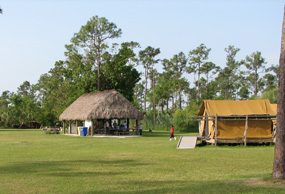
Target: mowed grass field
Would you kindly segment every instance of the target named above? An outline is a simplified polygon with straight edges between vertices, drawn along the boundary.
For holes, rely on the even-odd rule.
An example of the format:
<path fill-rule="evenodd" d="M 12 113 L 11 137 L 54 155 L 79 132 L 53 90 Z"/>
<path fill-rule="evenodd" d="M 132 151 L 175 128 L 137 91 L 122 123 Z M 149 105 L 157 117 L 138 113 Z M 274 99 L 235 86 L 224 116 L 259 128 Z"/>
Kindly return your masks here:
<path fill-rule="evenodd" d="M 169 132 L 144 132 L 143 137 L 127 138 L 110 138 L 76 137 L 61 135 L 46 135 L 40 130 L 24 130 L 0 129 L 0 194 L 17 193 L 21 194 L 30 193 L 66 193 L 70 194 L 113 193 L 210 193 L 285 193 L 285 182 L 270 179 L 273 165 L 274 151 L 274 146 L 214 146 L 210 145 L 204 146 L 199 146 L 194 149 L 180 150 L 175 149 L 178 141 L 169 141 Z M 176 133 L 177 137 L 184 135 L 196 135 L 198 134 Z"/>

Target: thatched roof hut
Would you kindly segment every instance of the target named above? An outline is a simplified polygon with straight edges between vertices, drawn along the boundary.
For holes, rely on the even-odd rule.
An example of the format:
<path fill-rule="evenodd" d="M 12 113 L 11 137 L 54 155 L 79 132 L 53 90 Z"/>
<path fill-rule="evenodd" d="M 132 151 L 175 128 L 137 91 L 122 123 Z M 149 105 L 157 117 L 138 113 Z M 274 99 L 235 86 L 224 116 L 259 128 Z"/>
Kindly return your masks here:
<path fill-rule="evenodd" d="M 83 94 L 75 101 L 60 115 L 59 120 L 63 121 L 64 120 L 85 120 L 106 119 L 132 119 L 143 120 L 143 114 L 138 111 L 123 95 L 118 92 L 114 90 L 109 90 L 100 92 Z"/>

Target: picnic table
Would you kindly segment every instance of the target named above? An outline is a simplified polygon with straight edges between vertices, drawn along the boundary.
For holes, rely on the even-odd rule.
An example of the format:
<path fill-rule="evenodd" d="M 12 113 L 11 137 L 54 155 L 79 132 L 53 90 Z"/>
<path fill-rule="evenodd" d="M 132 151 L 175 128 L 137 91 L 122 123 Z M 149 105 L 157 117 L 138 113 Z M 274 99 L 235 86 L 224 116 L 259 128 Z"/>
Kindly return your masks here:
<path fill-rule="evenodd" d="M 111 128 L 110 127 L 109 132 L 108 134 L 115 135 L 129 135 L 129 129 L 121 128 L 117 129 L 119 128 Z"/>
<path fill-rule="evenodd" d="M 58 128 L 45 128 L 43 129 L 45 134 L 60 134 L 60 129 Z"/>

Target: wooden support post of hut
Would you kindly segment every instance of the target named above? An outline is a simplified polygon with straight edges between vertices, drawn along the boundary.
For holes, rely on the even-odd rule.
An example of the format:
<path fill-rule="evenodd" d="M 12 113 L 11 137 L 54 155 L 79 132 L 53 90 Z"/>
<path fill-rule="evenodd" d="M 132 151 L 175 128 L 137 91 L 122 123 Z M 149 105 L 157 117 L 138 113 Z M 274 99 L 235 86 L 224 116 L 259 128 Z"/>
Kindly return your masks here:
<path fill-rule="evenodd" d="M 89 135 L 93 136 L 94 134 L 94 120 L 91 120 L 91 134 Z"/>
<path fill-rule="evenodd" d="M 78 136 L 78 120 L 75 121 L 76 129 L 76 133 Z"/>
<path fill-rule="evenodd" d="M 63 132 L 65 135 L 65 127 L 66 125 L 65 120 L 63 120 Z"/>
<path fill-rule="evenodd" d="M 138 135 L 138 126 L 139 124 L 137 118 L 135 122 L 136 122 L 135 126 L 136 124 L 136 135 Z"/>

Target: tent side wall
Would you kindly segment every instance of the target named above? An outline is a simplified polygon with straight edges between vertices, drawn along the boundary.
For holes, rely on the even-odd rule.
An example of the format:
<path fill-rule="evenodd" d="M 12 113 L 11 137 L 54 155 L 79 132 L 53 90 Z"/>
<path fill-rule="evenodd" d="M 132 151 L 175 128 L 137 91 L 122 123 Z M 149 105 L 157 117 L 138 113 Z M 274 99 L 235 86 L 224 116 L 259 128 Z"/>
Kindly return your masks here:
<path fill-rule="evenodd" d="M 200 136 L 204 136 L 205 135 L 205 131 L 206 123 L 205 119 L 203 119 L 200 121 L 200 125 L 199 130 Z M 204 111 L 203 116 L 205 116 L 206 115 Z"/>
<path fill-rule="evenodd" d="M 220 139 L 241 139 L 244 137 L 245 127 L 245 121 L 243 120 L 222 120 L 218 121 L 218 129 L 217 138 Z M 257 120 L 259 121 L 254 120 L 250 120 L 249 122 L 248 120 L 248 125 L 247 138 L 272 138 L 272 121 L 270 120 Z"/>

